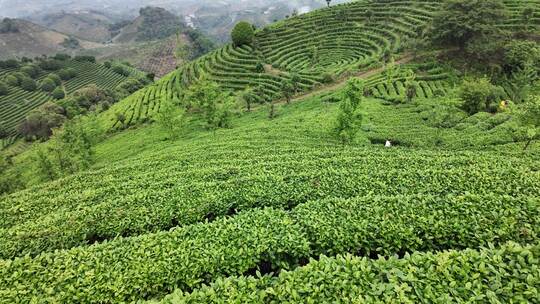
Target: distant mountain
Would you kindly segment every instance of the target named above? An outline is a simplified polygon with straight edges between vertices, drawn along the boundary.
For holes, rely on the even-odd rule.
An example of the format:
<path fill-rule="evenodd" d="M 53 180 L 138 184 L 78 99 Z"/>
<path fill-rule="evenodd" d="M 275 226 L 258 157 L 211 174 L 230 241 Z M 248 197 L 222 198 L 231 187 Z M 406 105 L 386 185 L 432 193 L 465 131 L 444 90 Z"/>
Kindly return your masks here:
<path fill-rule="evenodd" d="M 83 49 L 92 49 L 100 46 L 100 44 L 80 39 L 70 39 L 70 36 L 47 28 L 25 20 L 17 19 L 3 19 L 0 23 L 0 59 L 17 57 L 19 58 L 24 56 L 29 57 L 41 56 L 43 54 L 53 54 L 59 52 L 70 53 L 72 54 Z"/>
<path fill-rule="evenodd" d="M 64 11 L 56 13 L 32 16 L 30 20 L 51 29 L 90 41 L 99 42 L 105 42 L 109 41 L 114 33 L 110 26 L 122 20 L 122 17 L 118 15 L 111 15 L 101 12 L 93 10 L 81 10 L 83 11 L 65 12 Z"/>
<path fill-rule="evenodd" d="M 139 16 L 129 23 L 124 26 L 120 31 L 118 35 L 113 38 L 113 42 L 118 43 L 123 43 L 139 41 L 147 41 L 163 39 L 172 36 L 179 32 L 182 32 L 185 27 L 178 16 L 162 8 L 156 7 L 145 7 L 140 9 Z"/>

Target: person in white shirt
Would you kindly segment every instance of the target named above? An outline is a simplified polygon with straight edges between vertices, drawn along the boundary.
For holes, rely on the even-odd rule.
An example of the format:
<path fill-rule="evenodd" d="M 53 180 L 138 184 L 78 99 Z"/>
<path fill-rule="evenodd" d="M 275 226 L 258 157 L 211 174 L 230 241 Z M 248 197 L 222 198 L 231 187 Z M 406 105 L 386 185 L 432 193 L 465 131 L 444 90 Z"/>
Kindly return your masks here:
<path fill-rule="evenodd" d="M 390 148 L 388 147 L 392 147 L 392 144 L 388 139 L 385 144 L 385 147 Z"/>

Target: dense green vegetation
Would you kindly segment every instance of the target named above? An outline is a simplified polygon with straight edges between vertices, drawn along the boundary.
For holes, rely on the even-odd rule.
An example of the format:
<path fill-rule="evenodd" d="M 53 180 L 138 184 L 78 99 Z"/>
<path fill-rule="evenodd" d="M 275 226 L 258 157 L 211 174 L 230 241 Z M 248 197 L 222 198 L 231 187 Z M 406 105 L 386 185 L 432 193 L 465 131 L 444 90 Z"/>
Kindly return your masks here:
<path fill-rule="evenodd" d="M 400 259 L 393 257 L 374 260 L 347 255 L 334 258 L 324 257 L 292 272 L 282 272 L 276 280 L 268 277 L 256 278 L 248 277 L 220 280 L 210 287 L 205 287 L 191 294 L 174 294 L 160 303 L 264 303 L 303 302 L 307 303 L 346 302 L 376 303 L 381 299 L 393 300 L 406 303 L 430 302 L 495 302 L 502 301 L 508 303 L 514 302 L 535 303 L 537 299 L 535 279 L 537 274 L 528 270 L 537 268 L 538 262 L 539 246 L 521 246 L 511 243 L 502 247 L 478 250 L 452 251 L 437 253 L 415 253 Z"/>
<path fill-rule="evenodd" d="M 128 66 L 110 63 L 100 66 L 89 57 L 78 57 L 64 64 L 62 58 L 50 58 L 36 63 L 2 62 L 8 90 L 34 80 L 39 94 L 53 94 L 61 84 L 67 96 L 30 113 L 23 126 L 45 132 L 34 136 L 51 139 L 15 156 L 1 156 L 0 201 L 0 303 L 37 302 L 121 303 L 143 301 L 166 303 L 297 303 L 466 302 L 537 303 L 540 284 L 539 258 L 540 200 L 540 64 L 538 43 L 539 1 L 453 0 L 444 1 L 358 1 L 296 16 L 259 30 L 241 22 L 235 42 L 188 63 L 153 84 L 131 78 L 113 86 L 114 80 L 132 72 Z M 106 74 L 90 86 L 72 84 L 94 66 Z M 127 97 L 116 103 L 119 94 Z"/>
<path fill-rule="evenodd" d="M 71 94 L 88 85 L 93 84 L 102 89 L 111 90 L 115 89 L 130 77 L 143 77 L 142 73 L 131 68 L 121 75 L 113 70 L 95 62 L 95 58 L 81 56 L 70 59 L 61 55 L 50 58 L 37 59 L 33 62 L 4 61 L 0 65 L 0 104 L 3 108 L 0 112 L 0 124 L 8 131 L 6 144 L 11 142 L 22 132 L 18 131 L 20 125 L 31 111 L 38 108 L 47 102 L 54 102 L 62 99 L 67 95 Z M 134 91 L 131 89 L 119 99 Z"/>

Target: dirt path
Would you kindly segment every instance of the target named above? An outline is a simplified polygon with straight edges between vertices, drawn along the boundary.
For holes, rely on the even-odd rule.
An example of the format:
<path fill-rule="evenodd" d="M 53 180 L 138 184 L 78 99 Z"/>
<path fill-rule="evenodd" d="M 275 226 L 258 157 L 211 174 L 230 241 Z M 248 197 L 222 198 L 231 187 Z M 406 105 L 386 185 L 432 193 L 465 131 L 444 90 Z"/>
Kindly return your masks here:
<path fill-rule="evenodd" d="M 379 68 L 372 69 L 365 71 L 357 72 L 351 75 L 349 75 L 340 78 L 331 84 L 322 86 L 308 92 L 302 93 L 294 96 L 290 101 L 295 101 L 318 95 L 322 93 L 330 91 L 334 91 L 343 87 L 344 87 L 347 82 L 350 78 L 355 77 L 365 79 L 382 72 L 387 68 L 385 67 L 381 67 Z M 395 61 L 395 65 L 402 65 L 407 63 L 413 60 L 415 56 L 408 54 Z M 276 101 L 278 103 L 285 102 L 284 98 Z"/>

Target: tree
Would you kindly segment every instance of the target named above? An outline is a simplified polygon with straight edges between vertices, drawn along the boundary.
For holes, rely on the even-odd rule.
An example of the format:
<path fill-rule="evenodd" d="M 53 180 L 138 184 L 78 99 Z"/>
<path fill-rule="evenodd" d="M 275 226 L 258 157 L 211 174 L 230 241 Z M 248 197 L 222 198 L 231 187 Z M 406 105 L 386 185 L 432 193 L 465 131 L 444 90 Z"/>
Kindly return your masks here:
<path fill-rule="evenodd" d="M 275 118 L 276 114 L 275 103 L 271 101 L 269 103 L 269 119 L 271 119 Z"/>
<path fill-rule="evenodd" d="M 411 102 L 414 97 L 416 96 L 417 92 L 417 83 L 413 81 L 406 83 L 406 93 L 407 101 L 410 102 Z"/>
<path fill-rule="evenodd" d="M 62 125 L 65 120 L 64 109 L 54 103 L 48 102 L 38 108 L 29 112 L 24 121 L 19 126 L 19 133 L 29 140 L 36 139 L 47 140 L 53 133 L 53 129 Z"/>
<path fill-rule="evenodd" d="M 115 117 L 118 123 L 119 121 L 124 129 L 125 128 L 125 124 L 126 118 L 124 114 L 122 113 L 117 112 L 116 114 L 115 112 Z"/>
<path fill-rule="evenodd" d="M 5 18 L 0 23 L 0 33 L 4 34 L 7 33 L 15 33 L 19 32 L 18 24 L 17 26 L 15 19 Z"/>
<path fill-rule="evenodd" d="M 21 84 L 21 88 L 27 91 L 31 92 L 36 90 L 37 89 L 37 85 L 35 81 L 32 79 L 28 77 L 26 77 L 22 79 Z"/>
<path fill-rule="evenodd" d="M 40 71 L 38 67 L 33 65 L 28 65 L 23 67 L 22 67 L 20 71 L 30 77 L 34 79 L 38 77 Z"/>
<path fill-rule="evenodd" d="M 505 44 L 504 49 L 504 64 L 505 68 L 509 73 L 526 68 L 526 66 L 534 67 L 540 69 L 540 46 L 536 43 L 532 41 L 512 40 Z"/>
<path fill-rule="evenodd" d="M 6 83 L 11 86 L 16 86 L 20 85 L 20 82 L 18 78 L 14 75 L 8 75 L 5 79 Z"/>
<path fill-rule="evenodd" d="M 60 77 L 56 74 L 54 73 L 52 73 L 48 75 L 47 78 L 51 79 L 56 85 L 57 86 L 61 85 L 62 81 Z"/>
<path fill-rule="evenodd" d="M 339 110 L 334 131 L 340 141 L 343 145 L 348 144 L 353 142 L 361 124 L 362 116 L 357 110 L 362 98 L 362 96 L 364 89 L 363 82 L 354 78 L 348 82 L 339 106 Z"/>
<path fill-rule="evenodd" d="M 463 101 L 462 108 L 471 115 L 482 111 L 495 112 L 498 108 L 499 102 L 504 92 L 501 88 L 493 85 L 490 82 L 487 78 L 481 78 L 479 79 L 467 79 L 463 81 L 459 93 L 459 98 Z"/>
<path fill-rule="evenodd" d="M 256 102 L 256 97 L 255 99 L 254 91 L 252 88 L 248 87 L 241 93 L 239 97 L 243 100 L 246 105 L 247 110 L 248 112 L 251 111 L 251 105 Z"/>
<path fill-rule="evenodd" d="M 65 93 L 63 88 L 59 86 L 57 87 L 56 87 L 52 93 L 52 97 L 58 100 L 65 98 Z"/>
<path fill-rule="evenodd" d="M 432 40 L 436 45 L 461 47 L 462 51 L 470 42 L 483 37 L 487 37 L 498 34 L 500 31 L 497 25 L 504 24 L 506 17 L 505 4 L 500 0 L 448 0 L 444 5 L 439 14 L 434 17 L 431 33 Z"/>
<path fill-rule="evenodd" d="M 7 84 L 1 81 L 0 82 L 0 96 L 8 95 L 9 91 Z"/>
<path fill-rule="evenodd" d="M 294 94 L 295 93 L 296 93 L 300 90 L 300 86 L 301 78 L 299 74 L 295 73 L 291 73 L 290 76 L 291 76 L 291 80 L 290 80 L 293 87 Z"/>
<path fill-rule="evenodd" d="M 524 104 L 520 113 L 519 114 L 519 119 L 521 123 L 526 129 L 527 142 L 524 148 L 525 151 L 529 147 L 533 140 L 537 139 L 540 135 L 540 96 L 536 96 L 531 98 Z"/>
<path fill-rule="evenodd" d="M 79 40 L 73 37 L 67 37 L 69 38 L 64 38 L 64 41 L 60 44 L 64 47 L 68 49 L 77 49 L 81 47 Z"/>
<path fill-rule="evenodd" d="M 281 84 L 281 90 L 284 97 L 286 98 L 287 104 L 289 104 L 293 95 L 294 95 L 294 88 L 293 84 L 291 80 L 283 79 L 282 83 Z"/>
<path fill-rule="evenodd" d="M 42 82 L 41 80 L 40 88 L 42 91 L 47 92 L 51 92 L 55 90 L 56 89 L 56 85 L 54 81 L 53 80 L 49 78 L 45 78 Z"/>
<path fill-rule="evenodd" d="M 36 169 L 37 175 L 41 177 L 42 181 L 52 181 L 57 177 L 57 173 L 52 162 L 48 156 L 48 153 L 43 150 L 45 149 L 38 149 L 35 157 Z"/>
<path fill-rule="evenodd" d="M 181 132 L 184 127 L 185 121 L 185 111 L 177 104 L 173 102 L 166 102 L 164 106 L 160 109 L 159 113 L 156 114 L 155 119 L 160 128 L 164 131 L 169 134 L 169 139 L 177 139 Z"/>
<path fill-rule="evenodd" d="M 326 0 L 327 6 L 328 7 L 330 7 L 331 1 L 332 0 Z"/>
<path fill-rule="evenodd" d="M 189 107 L 193 107 L 201 112 L 207 124 L 208 128 L 212 129 L 229 127 L 233 112 L 232 113 L 235 102 L 235 98 L 228 93 L 223 91 L 218 84 L 209 80 L 204 76 L 189 88 L 184 96 L 184 104 Z"/>
<path fill-rule="evenodd" d="M 77 72 L 75 69 L 71 68 L 65 68 L 60 70 L 59 70 L 57 74 L 61 80 L 67 81 L 77 76 Z"/>
<path fill-rule="evenodd" d="M 237 23 L 233 29 L 231 33 L 231 37 L 234 44 L 234 45 L 238 47 L 244 45 L 250 45 L 253 41 L 254 35 L 254 31 L 253 26 L 249 23 L 245 21 L 240 21 L 242 22 Z"/>

